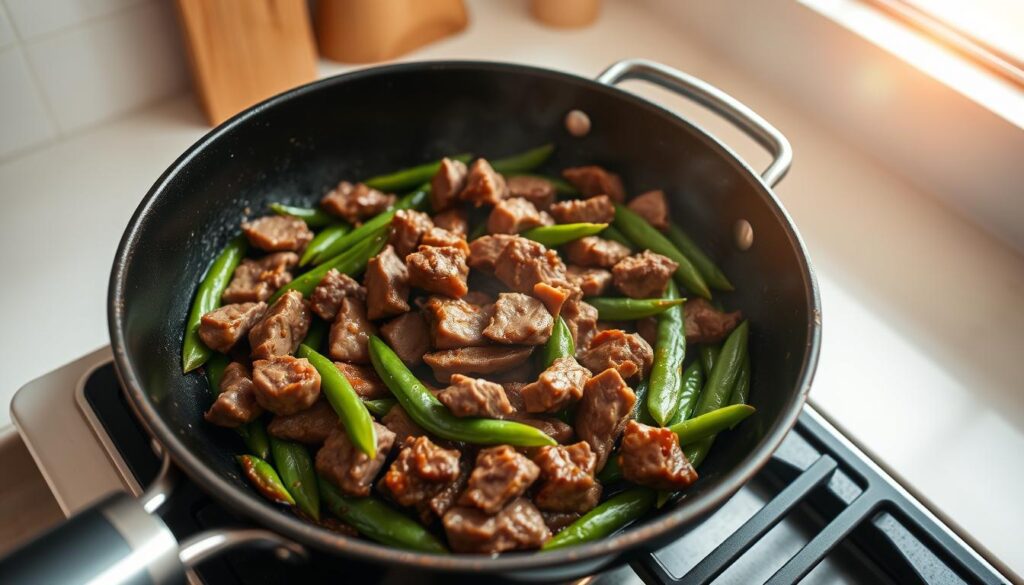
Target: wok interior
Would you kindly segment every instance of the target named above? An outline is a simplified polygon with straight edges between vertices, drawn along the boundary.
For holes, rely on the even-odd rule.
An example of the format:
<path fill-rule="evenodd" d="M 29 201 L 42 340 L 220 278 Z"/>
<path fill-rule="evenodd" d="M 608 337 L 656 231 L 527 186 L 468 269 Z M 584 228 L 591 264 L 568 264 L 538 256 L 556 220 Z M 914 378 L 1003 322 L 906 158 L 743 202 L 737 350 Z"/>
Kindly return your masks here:
<path fill-rule="evenodd" d="M 799 249 L 753 177 L 698 130 L 646 103 L 565 75 L 511 66 L 450 64 L 377 70 L 321 83 L 315 91 L 307 90 L 259 109 L 243 123 L 229 124 L 176 164 L 155 190 L 149 210 L 137 216 L 136 237 L 124 250 L 123 317 L 126 356 L 163 424 L 203 463 L 269 508 L 241 477 L 233 456 L 241 449 L 237 435 L 202 421 L 212 396 L 202 373 L 180 374 L 182 329 L 196 285 L 208 264 L 248 214 L 264 214 L 270 201 L 312 205 L 340 179 L 359 179 L 463 151 L 496 158 L 551 141 L 558 146 L 547 170 L 582 164 L 599 164 L 621 173 L 629 194 L 662 187 L 670 198 L 674 219 L 699 241 L 735 283 L 737 292 L 719 297 L 728 309 L 741 308 L 752 323 L 750 349 L 753 376 L 750 400 L 758 412 L 735 430 L 720 437 L 700 470 L 701 478 L 679 505 L 689 506 L 720 483 L 798 403 L 800 374 L 809 346 L 809 285 Z M 590 114 L 594 130 L 584 139 L 570 137 L 562 127 L 563 114 L 576 107 Z M 740 254 L 732 245 L 732 225 L 740 217 L 752 222 L 755 236 L 753 248 Z"/>

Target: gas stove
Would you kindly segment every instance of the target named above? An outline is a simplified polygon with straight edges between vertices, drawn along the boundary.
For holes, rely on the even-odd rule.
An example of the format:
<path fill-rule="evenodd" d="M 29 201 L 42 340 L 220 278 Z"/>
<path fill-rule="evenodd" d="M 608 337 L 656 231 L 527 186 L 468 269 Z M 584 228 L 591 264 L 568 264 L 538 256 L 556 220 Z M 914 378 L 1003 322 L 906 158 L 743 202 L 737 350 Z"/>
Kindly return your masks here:
<path fill-rule="evenodd" d="M 768 465 L 715 514 L 670 545 L 654 553 L 640 555 L 628 565 L 582 579 L 580 585 L 727 583 L 1004 583 L 1009 581 L 809 405 Z M 161 474 L 161 459 L 121 393 L 108 348 L 103 348 L 23 386 L 12 402 L 12 418 L 64 513 L 70 515 L 114 490 L 125 490 L 137 496 Z M 302 564 L 285 563 L 264 552 L 235 550 L 201 564 L 188 575 L 192 584 L 326 583 L 344 575 L 347 581 L 364 584 L 453 582 L 451 576 L 407 573 L 398 568 L 370 565 L 315 553 Z M 247 523 L 221 507 L 190 480 L 179 478 L 160 512 L 179 542 L 203 530 L 243 526 Z"/>

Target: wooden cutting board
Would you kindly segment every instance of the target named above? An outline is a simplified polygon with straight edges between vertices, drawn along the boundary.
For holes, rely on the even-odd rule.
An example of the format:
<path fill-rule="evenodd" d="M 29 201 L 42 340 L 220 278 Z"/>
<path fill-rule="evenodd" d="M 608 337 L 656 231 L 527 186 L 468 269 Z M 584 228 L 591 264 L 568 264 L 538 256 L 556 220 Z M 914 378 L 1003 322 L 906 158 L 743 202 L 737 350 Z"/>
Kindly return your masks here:
<path fill-rule="evenodd" d="M 212 124 L 218 124 L 245 108 L 273 95 L 316 78 L 316 51 L 306 0 L 177 0 L 178 7 L 196 90 L 208 120 Z"/>

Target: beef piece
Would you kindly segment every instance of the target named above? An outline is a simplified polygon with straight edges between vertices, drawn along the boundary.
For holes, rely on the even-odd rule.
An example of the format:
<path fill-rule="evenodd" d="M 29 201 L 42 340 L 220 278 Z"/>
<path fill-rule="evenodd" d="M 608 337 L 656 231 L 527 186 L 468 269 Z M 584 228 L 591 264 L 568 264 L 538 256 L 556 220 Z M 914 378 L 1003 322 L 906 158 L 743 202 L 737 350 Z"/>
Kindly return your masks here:
<path fill-rule="evenodd" d="M 620 177 L 598 166 L 585 166 L 565 169 L 562 174 L 564 178 L 579 190 L 582 195 L 589 197 L 605 194 L 609 196 L 615 202 L 623 202 L 625 198 L 625 192 Z"/>
<path fill-rule="evenodd" d="M 554 322 L 552 317 L 543 303 L 532 297 L 519 293 L 501 293 L 494 306 L 494 314 L 488 325 L 483 331 L 483 335 L 493 341 L 504 344 L 527 345 L 539 345 L 545 343 L 551 334 Z"/>
<path fill-rule="evenodd" d="M 470 476 L 466 490 L 459 499 L 459 505 L 476 507 L 492 515 L 501 510 L 509 501 L 523 494 L 538 477 L 539 467 L 508 444 L 499 446 L 483 449 L 478 453 L 475 466 Z"/>
<path fill-rule="evenodd" d="M 453 247 L 440 247 L 420 246 L 418 251 L 406 257 L 406 261 L 409 272 L 410 284 L 426 291 L 455 298 L 461 297 L 468 292 L 467 279 L 469 270 L 466 261 L 466 257 L 460 249 Z"/>
<path fill-rule="evenodd" d="M 321 378 L 318 372 L 306 359 L 283 355 L 253 362 L 253 382 L 256 399 L 263 408 L 278 415 L 286 415 L 298 413 L 311 407 L 320 395 Z"/>
<path fill-rule="evenodd" d="M 553 534 L 556 534 L 580 518 L 582 514 L 567 512 L 550 512 L 542 511 L 541 514 L 546 525 Z"/>
<path fill-rule="evenodd" d="M 432 352 L 423 356 L 424 361 L 433 371 L 435 378 L 441 381 L 448 381 L 452 374 L 491 374 L 508 370 L 521 365 L 527 361 L 533 350 L 532 346 L 523 347 L 511 346 L 489 346 L 487 347 L 470 347 Z"/>
<path fill-rule="evenodd" d="M 478 290 L 470 290 L 461 300 L 471 304 L 483 307 L 483 306 L 492 305 L 496 299 L 486 292 Z"/>
<path fill-rule="evenodd" d="M 584 384 L 590 377 L 590 372 L 585 368 L 579 365 L 573 357 L 563 357 L 557 359 L 545 371 L 541 373 L 537 381 L 528 385 L 522 389 L 522 395 L 526 411 L 532 413 L 551 413 L 556 412 L 578 400 L 582 397 Z"/>
<path fill-rule="evenodd" d="M 448 541 L 454 551 L 462 553 L 497 553 L 512 550 L 524 550 L 540 548 L 551 536 L 542 516 L 528 498 L 517 498 L 495 515 L 489 515 L 476 509 L 459 506 L 451 509 L 442 517 Z"/>
<path fill-rule="evenodd" d="M 667 201 L 664 192 L 660 190 L 652 190 L 641 194 L 635 197 L 628 203 L 627 207 L 642 217 L 651 225 L 657 229 L 663 231 L 668 227 L 669 219 L 669 213 Z"/>
<path fill-rule="evenodd" d="M 463 255 L 468 257 L 470 250 L 469 246 L 464 237 L 439 227 L 433 227 L 425 232 L 421 240 L 421 246 L 444 247 L 453 247 L 458 249 Z"/>
<path fill-rule="evenodd" d="M 369 363 L 368 344 L 369 336 L 375 333 L 375 328 L 367 317 L 367 311 L 365 303 L 357 298 L 345 297 L 339 306 L 338 314 L 330 329 L 329 342 L 329 354 L 332 359 L 340 361 L 355 363 Z"/>
<path fill-rule="evenodd" d="M 630 255 L 630 248 L 618 242 L 594 236 L 588 236 L 570 242 L 563 247 L 568 260 L 572 263 L 585 267 L 611 268 L 617 263 Z"/>
<path fill-rule="evenodd" d="M 464 490 L 473 467 L 464 456 L 460 461 L 459 468 L 459 473 L 455 480 L 445 484 L 443 488 L 431 497 L 426 508 L 420 508 L 421 518 L 425 524 L 431 523 L 434 517 L 441 518 L 456 504 L 458 497 Z"/>
<path fill-rule="evenodd" d="M 596 331 L 598 312 L 596 308 L 582 300 L 570 297 L 564 305 L 561 315 L 565 320 L 572 336 L 577 350 L 577 355 L 581 355 L 586 349 Z"/>
<path fill-rule="evenodd" d="M 558 316 L 564 304 L 574 292 L 563 286 L 555 286 L 542 282 L 534 285 L 533 290 L 533 297 L 541 301 L 552 316 Z"/>
<path fill-rule="evenodd" d="M 373 400 L 392 397 L 390 391 L 371 366 L 353 364 L 342 362 L 334 362 L 335 366 L 345 377 L 359 397 L 366 400 Z"/>
<path fill-rule="evenodd" d="M 468 303 L 463 300 L 433 296 L 429 298 L 423 309 L 423 315 L 426 321 L 433 347 L 437 349 L 452 349 L 466 347 L 487 345 L 490 341 L 482 335 L 490 320 L 494 310 L 490 307 L 482 307 Z"/>
<path fill-rule="evenodd" d="M 459 196 L 463 200 L 473 203 L 477 207 L 484 205 L 495 205 L 507 195 L 507 188 L 504 178 L 491 167 L 487 160 L 481 158 L 473 162 L 469 168 L 465 186 Z"/>
<path fill-rule="evenodd" d="M 534 501 L 538 508 L 545 511 L 583 513 L 588 511 L 598 504 L 602 490 L 601 485 L 595 481 L 594 474 L 596 458 L 588 443 L 580 442 L 569 446 L 546 446 L 539 449 L 533 460 L 540 468 L 541 484 L 534 497 Z"/>
<path fill-rule="evenodd" d="M 648 298 L 659 297 L 663 295 L 673 274 L 678 266 L 676 262 L 665 256 L 646 250 L 639 254 L 627 257 L 615 264 L 612 270 L 614 285 L 625 295 L 634 298 Z"/>
<path fill-rule="evenodd" d="M 251 245 L 262 250 L 272 252 L 286 251 L 297 252 L 302 251 L 314 237 L 313 233 L 303 220 L 294 217 L 274 215 L 260 218 L 242 223 L 241 228 Z"/>
<path fill-rule="evenodd" d="M 335 188 L 330 191 L 321 199 L 320 204 L 325 211 L 341 218 L 352 224 L 358 224 L 364 219 L 377 215 L 394 205 L 397 196 L 391 194 L 387 194 L 361 183 L 354 185 L 347 181 L 341 181 Z"/>
<path fill-rule="evenodd" d="M 250 329 L 248 336 L 253 358 L 266 358 L 290 354 L 295 351 L 307 334 L 312 318 L 308 305 L 299 291 L 291 290 L 282 295 L 266 312 L 261 320 Z"/>
<path fill-rule="evenodd" d="M 249 331 L 263 316 L 267 309 L 266 302 L 250 302 L 246 303 L 224 305 L 202 316 L 198 330 L 199 336 L 205 345 L 211 349 L 225 354 L 243 337 L 247 335 Z"/>
<path fill-rule="evenodd" d="M 298 442 L 311 445 L 319 445 L 323 443 L 338 424 L 339 416 L 326 399 L 320 398 L 311 407 L 293 414 L 285 415 L 276 415 L 267 426 L 267 433 L 276 438 Z"/>
<path fill-rule="evenodd" d="M 468 235 L 468 220 L 466 212 L 462 209 L 455 208 L 435 214 L 433 218 L 433 222 L 435 226 L 446 230 L 464 238 Z"/>
<path fill-rule="evenodd" d="M 224 369 L 219 386 L 219 394 L 203 417 L 209 422 L 223 427 L 234 428 L 256 419 L 263 413 L 263 409 L 257 401 L 251 374 L 248 368 L 240 362 L 232 362 Z"/>
<path fill-rule="evenodd" d="M 555 417 L 532 416 L 521 413 L 516 413 L 509 417 L 510 420 L 531 426 L 540 430 L 555 440 L 558 444 L 566 444 L 572 441 L 575 437 L 575 432 L 572 426 Z"/>
<path fill-rule="evenodd" d="M 615 369 L 608 369 L 591 378 L 585 385 L 583 397 L 577 405 L 574 427 L 579 438 L 588 443 L 596 456 L 595 473 L 600 471 L 604 467 L 615 441 L 629 418 L 637 398 Z"/>
<path fill-rule="evenodd" d="M 512 236 L 504 234 L 498 234 L 494 235 L 486 235 L 475 239 L 469 244 L 470 250 L 468 258 L 468 265 L 475 270 L 480 270 L 488 272 L 494 271 L 496 262 L 505 248 L 516 236 Z"/>
<path fill-rule="evenodd" d="M 310 297 L 310 303 L 312 311 L 326 321 L 331 322 L 335 319 L 342 299 L 347 296 L 365 300 L 367 290 L 351 277 L 331 268 L 316 287 Z"/>
<path fill-rule="evenodd" d="M 406 365 L 412 367 L 422 363 L 422 356 L 430 350 L 431 346 L 428 327 L 423 315 L 418 311 L 413 311 L 399 316 L 382 325 L 380 331 L 382 337 Z"/>
<path fill-rule="evenodd" d="M 502 418 L 513 413 L 513 409 L 502 387 L 496 383 L 480 378 L 472 378 L 459 374 L 453 374 L 450 380 L 450 385 L 437 394 L 437 398 L 457 417 L 471 417 Z"/>
<path fill-rule="evenodd" d="M 556 192 L 554 185 L 548 180 L 538 177 L 522 175 L 513 177 L 507 179 L 507 185 L 510 197 L 516 197 L 525 199 L 531 203 L 539 210 L 547 210 L 555 200 Z"/>
<path fill-rule="evenodd" d="M 403 443 L 409 438 L 426 436 L 427 432 L 415 422 L 401 406 L 396 404 L 390 408 L 386 414 L 381 419 L 381 423 L 394 433 L 398 442 Z"/>
<path fill-rule="evenodd" d="M 498 202 L 494 207 L 488 217 L 487 224 L 487 232 L 493 233 L 515 234 L 537 226 L 541 225 L 541 217 L 536 207 L 526 199 L 520 198 L 509 198 Z"/>
<path fill-rule="evenodd" d="M 367 265 L 364 280 L 367 293 L 367 316 L 371 321 L 397 315 L 409 311 L 410 307 L 407 301 L 409 293 L 409 274 L 405 264 L 395 253 L 394 248 L 388 245 L 378 255 L 370 259 Z"/>
<path fill-rule="evenodd" d="M 404 259 L 407 254 L 414 252 L 417 248 L 421 238 L 425 232 L 435 226 L 430 216 L 425 213 L 413 210 L 397 210 L 391 221 L 389 241 L 399 258 Z"/>
<path fill-rule="evenodd" d="M 567 284 L 565 265 L 555 251 L 546 249 L 543 245 L 521 237 L 517 237 L 509 241 L 498 257 L 495 264 L 495 276 L 513 291 L 528 294 L 532 293 L 534 286 L 540 282 L 555 285 Z"/>
<path fill-rule="evenodd" d="M 551 214 L 558 223 L 611 223 L 615 217 L 615 208 L 611 199 L 606 195 L 598 195 L 588 199 L 563 201 L 553 204 L 549 210 Z"/>
<path fill-rule="evenodd" d="M 668 428 L 651 427 L 632 420 L 625 427 L 620 449 L 619 461 L 623 476 L 627 481 L 659 490 L 676 491 L 686 488 L 697 480 L 698 475 L 687 459 L 679 444 L 678 436 Z"/>
<path fill-rule="evenodd" d="M 315 462 L 316 471 L 334 484 L 346 495 L 361 497 L 369 495 L 372 484 L 377 474 L 383 466 L 395 440 L 395 434 L 381 424 L 373 422 L 377 443 L 376 456 L 372 459 L 351 442 L 345 430 L 340 423 L 336 426 L 316 455 Z"/>
<path fill-rule="evenodd" d="M 741 310 L 727 313 L 718 310 L 706 299 L 698 298 L 686 301 L 684 308 L 684 325 L 686 340 L 690 343 L 717 343 L 727 337 L 739 324 L 742 320 Z"/>
<path fill-rule="evenodd" d="M 540 223 L 541 226 L 552 226 L 556 224 L 554 218 L 547 212 L 542 210 L 539 211 Z"/>
<path fill-rule="evenodd" d="M 430 195 L 431 206 L 434 211 L 441 211 L 449 208 L 454 204 L 465 186 L 468 171 L 466 166 L 463 162 L 453 159 L 443 158 L 438 170 L 432 179 Z"/>
<path fill-rule="evenodd" d="M 636 321 L 636 331 L 647 343 L 653 347 L 655 346 L 657 338 L 657 333 L 658 321 L 657 317 L 646 317 Z"/>
<path fill-rule="evenodd" d="M 587 349 L 580 357 L 580 363 L 593 372 L 600 372 L 609 368 L 615 369 L 625 380 L 636 376 L 642 381 L 650 371 L 653 361 L 653 351 L 650 345 L 641 337 L 634 333 L 629 333 L 616 329 L 611 329 L 597 333 L 592 339 Z"/>
<path fill-rule="evenodd" d="M 587 268 L 574 265 L 567 266 L 567 274 L 569 282 L 579 288 L 585 297 L 600 296 L 606 294 L 613 278 L 611 272 L 607 270 L 599 268 Z"/>
<path fill-rule="evenodd" d="M 501 384 L 512 407 L 518 413 L 525 413 L 525 402 L 522 396 L 522 391 L 525 386 L 529 384 L 525 382 L 503 382 Z"/>
<path fill-rule="evenodd" d="M 299 261 L 299 256 L 293 252 L 278 252 L 266 256 L 258 260 L 243 259 L 233 274 L 232 280 L 222 296 L 222 302 L 227 303 L 258 302 L 268 300 L 276 290 L 292 281 L 292 276 L 289 269 L 297 265 Z"/>
<path fill-rule="evenodd" d="M 384 476 L 381 485 L 399 505 L 422 507 L 429 505 L 430 499 L 443 490 L 447 484 L 456 481 L 460 472 L 460 451 L 440 448 L 427 437 L 422 436 L 403 441 L 401 451 Z"/>

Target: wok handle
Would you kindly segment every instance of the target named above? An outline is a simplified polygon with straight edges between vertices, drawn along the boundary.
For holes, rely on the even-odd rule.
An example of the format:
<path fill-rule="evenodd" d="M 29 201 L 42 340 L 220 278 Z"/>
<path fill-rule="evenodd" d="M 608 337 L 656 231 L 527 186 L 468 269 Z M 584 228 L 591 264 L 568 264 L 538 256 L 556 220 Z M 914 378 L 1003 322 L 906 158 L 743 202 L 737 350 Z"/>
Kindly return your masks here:
<path fill-rule="evenodd" d="M 629 59 L 614 63 L 598 76 L 596 81 L 612 86 L 630 79 L 644 80 L 691 99 L 727 119 L 770 152 L 773 158 L 772 162 L 760 176 L 768 186 L 774 186 L 786 175 L 792 163 L 792 149 L 790 143 L 780 131 L 740 101 L 714 86 L 700 79 L 670 67 L 646 59 Z"/>

